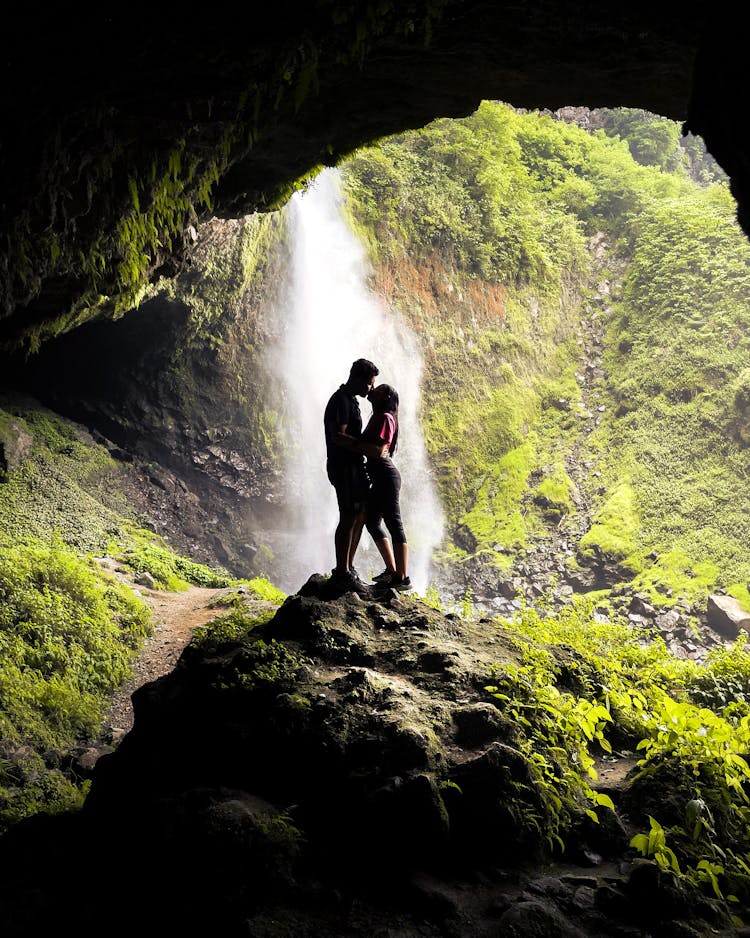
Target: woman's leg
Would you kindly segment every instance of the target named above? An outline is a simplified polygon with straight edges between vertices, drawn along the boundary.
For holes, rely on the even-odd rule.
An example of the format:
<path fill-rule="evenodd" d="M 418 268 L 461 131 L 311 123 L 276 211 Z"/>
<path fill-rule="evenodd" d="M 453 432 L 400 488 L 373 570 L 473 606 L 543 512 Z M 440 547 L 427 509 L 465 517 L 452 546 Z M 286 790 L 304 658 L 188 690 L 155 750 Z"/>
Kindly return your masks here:
<path fill-rule="evenodd" d="M 393 546 L 393 551 L 395 562 L 395 570 L 400 579 L 404 579 L 408 574 L 408 546 L 406 542 L 401 543 L 394 541 Z"/>
<path fill-rule="evenodd" d="M 397 468 L 391 464 L 387 479 L 387 484 L 383 485 L 380 505 L 384 522 L 387 529 L 391 536 L 396 574 L 402 580 L 408 576 L 408 550 L 400 510 L 400 497 L 401 477 Z"/>
<path fill-rule="evenodd" d="M 367 529 L 384 562 L 386 569 L 392 572 L 396 569 L 395 561 L 391 544 L 382 526 L 383 519 L 382 510 L 383 487 L 381 478 L 373 473 L 373 480 L 368 499 L 366 521 Z"/>
<path fill-rule="evenodd" d="M 394 557 L 394 551 L 391 546 L 391 543 L 387 536 L 374 541 L 375 544 L 384 562 L 386 569 L 392 572 L 397 571 L 397 563 Z"/>

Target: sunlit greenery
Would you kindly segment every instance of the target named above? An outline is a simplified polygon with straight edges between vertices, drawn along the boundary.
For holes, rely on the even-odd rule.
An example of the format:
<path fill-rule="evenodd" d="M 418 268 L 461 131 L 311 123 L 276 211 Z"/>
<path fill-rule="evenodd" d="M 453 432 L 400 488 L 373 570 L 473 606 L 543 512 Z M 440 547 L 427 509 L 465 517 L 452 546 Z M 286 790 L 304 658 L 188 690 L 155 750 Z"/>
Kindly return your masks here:
<path fill-rule="evenodd" d="M 215 570 L 176 553 L 160 538 L 150 532 L 126 522 L 123 526 L 124 535 L 120 540 L 110 544 L 108 552 L 134 573 L 150 573 L 157 588 L 174 591 L 186 590 L 191 584 L 206 587 L 226 587 L 237 581 L 225 571 Z"/>
<path fill-rule="evenodd" d="M 454 541 L 445 545 L 444 558 L 452 564 L 472 555 L 502 568 L 546 527 L 558 523 L 573 507 L 566 458 L 595 462 L 598 481 L 587 480 L 594 523 L 579 546 L 584 554 L 608 556 L 661 602 L 668 589 L 698 600 L 720 585 L 746 603 L 750 572 L 750 508 L 745 494 L 750 466 L 749 348 L 750 248 L 737 223 L 725 176 L 695 138 L 682 138 L 679 124 L 635 110 L 598 112 L 599 130 L 591 132 L 547 115 L 521 112 L 487 101 L 468 119 L 436 121 L 420 131 L 399 135 L 357 153 L 343 168 L 350 216 L 370 247 L 379 284 L 422 336 L 425 360 L 422 422 Z M 596 386 L 601 411 L 595 432 L 583 436 L 576 366 L 580 353 L 580 319 L 594 308 L 605 324 L 603 374 Z M 607 245 L 596 261 L 586 246 L 594 235 Z M 609 294 L 596 292 L 604 279 L 613 286 Z"/>
<path fill-rule="evenodd" d="M 542 794 L 543 813 L 531 819 L 545 836 L 562 851 L 575 818 L 588 811 L 598 816 L 613 805 L 598 795 L 595 757 L 636 755 L 638 759 L 627 797 L 631 822 L 648 830 L 651 817 L 663 834 L 633 846 L 723 899 L 732 893 L 750 899 L 750 802 L 746 791 L 750 776 L 750 656 L 744 631 L 733 645 L 710 651 L 705 664 L 673 658 L 660 637 L 646 641 L 625 622 L 596 616 L 591 601 L 581 600 L 559 614 L 549 617 L 527 607 L 514 621 L 501 624 L 518 649 L 518 662 L 497 665 L 486 691 L 518 729 L 517 743 L 530 762 L 534 787 Z M 704 874 L 710 863 L 714 879 Z M 668 776 L 672 788 L 663 788 Z"/>
<path fill-rule="evenodd" d="M 699 602 L 719 584 L 750 607 L 750 508 L 746 495 L 750 461 L 750 249 L 734 218 L 734 206 L 721 173 L 693 141 L 682 142 L 676 124 L 638 112 L 611 113 L 598 132 L 489 102 L 463 121 L 444 120 L 359 151 L 342 167 L 352 222 L 370 247 L 377 287 L 406 315 L 422 341 L 425 380 L 422 423 L 451 529 L 442 562 L 478 560 L 498 578 L 531 542 L 576 510 L 572 457 L 595 463 L 598 475 L 584 480 L 591 507 L 590 527 L 577 543 L 580 559 L 604 556 L 657 606 L 680 597 Z M 638 763 L 622 795 L 638 832 L 631 846 L 723 902 L 732 894 L 750 900 L 750 660 L 744 632 L 733 646 L 712 651 L 705 664 L 674 658 L 661 639 L 639 633 L 613 616 L 605 590 L 553 615 L 524 607 L 516 619 L 484 623 L 512 653 L 488 673 L 482 693 L 512 721 L 513 740 L 530 771 L 509 807 L 552 853 L 563 854 L 577 824 L 599 823 L 614 804 L 598 788 L 596 761 L 612 754 Z M 116 493 L 119 468 L 82 430 L 39 409 L 18 408 L 0 412 L 0 437 L 23 453 L 4 472 L 0 488 L 0 731 L 7 745 L 29 748 L 0 763 L 0 829 L 31 813 L 76 805 L 83 794 L 44 754 L 97 734 L 107 696 L 125 681 L 150 624 L 145 604 L 100 568 L 96 556 L 114 559 L 133 575 L 148 572 L 160 590 L 184 590 L 191 585 L 237 588 L 217 604 L 217 621 L 196 631 L 188 656 L 208 654 L 234 642 L 253 652 L 232 677 L 238 682 L 293 680 L 300 663 L 286 646 L 255 641 L 251 634 L 271 613 L 248 614 L 240 595 L 281 603 L 284 595 L 264 578 L 241 580 L 177 554 L 135 517 Z M 594 309 L 605 322 L 598 420 L 584 432 L 579 374 L 581 319 Z M 176 385 L 190 373 L 182 353 L 195 342 L 229 367 L 233 363 L 212 318 L 220 294 L 205 286 L 190 305 L 189 332 L 167 378 Z M 244 269 L 243 290 L 263 264 L 273 225 L 253 222 L 250 242 L 238 248 L 231 262 Z M 252 402 L 257 419 L 250 430 L 270 454 L 276 451 L 270 416 Z M 244 406 L 250 398 L 245 378 L 236 368 L 228 397 Z M 477 620 L 468 589 L 456 612 L 463 623 Z M 432 585 L 423 600 L 440 609 L 439 591 Z M 606 248 L 597 260 L 591 238 L 601 234 Z M 611 293 L 597 293 L 600 279 L 615 286 Z"/>
<path fill-rule="evenodd" d="M 29 810 L 69 808 L 81 796 L 75 785 L 52 765 L 45 765 L 40 754 L 71 745 L 72 741 L 96 736 L 111 693 L 131 676 L 130 661 L 151 629 L 149 610 L 133 592 L 63 543 L 58 535 L 47 542 L 29 542 L 18 547 L 0 546 L 0 734 L 5 746 L 21 746 L 26 755 L 7 764 L 0 758 L 0 830 Z"/>
<path fill-rule="evenodd" d="M 0 831 L 36 811 L 60 811 L 79 804 L 84 792 L 79 780 L 61 770 L 61 756 L 78 742 L 97 738 L 112 694 L 132 676 L 131 663 L 151 630 L 151 614 L 143 598 L 105 569 L 102 560 L 118 563 L 133 576 L 149 572 L 160 590 L 185 590 L 191 585 L 215 587 L 235 586 L 250 597 L 278 604 L 284 595 L 265 579 L 238 580 L 174 552 L 159 536 L 139 526 L 119 489 L 120 467 L 83 429 L 34 405 L 18 405 L 0 411 L 0 442 L 6 462 L 0 489 Z"/>

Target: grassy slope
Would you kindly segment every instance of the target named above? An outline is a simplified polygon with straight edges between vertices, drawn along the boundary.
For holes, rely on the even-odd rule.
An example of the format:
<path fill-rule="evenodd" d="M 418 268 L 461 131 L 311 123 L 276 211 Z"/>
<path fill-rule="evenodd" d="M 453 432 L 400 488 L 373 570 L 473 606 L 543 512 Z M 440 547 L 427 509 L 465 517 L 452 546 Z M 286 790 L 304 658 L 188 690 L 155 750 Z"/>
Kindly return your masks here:
<path fill-rule="evenodd" d="M 144 601 L 102 569 L 94 557 L 111 556 L 134 572 L 151 572 L 158 587 L 169 590 L 184 589 L 191 583 L 219 587 L 236 583 L 220 570 L 213 570 L 174 553 L 163 540 L 138 524 L 117 489 L 122 468 L 80 428 L 31 403 L 6 403 L 0 411 L 0 442 L 9 464 L 0 481 L 0 831 L 26 815 L 42 810 L 57 811 L 78 803 L 83 794 L 79 782 L 60 768 L 66 761 L 60 756 L 78 741 L 97 737 L 110 694 L 131 677 L 130 663 L 151 631 L 149 611 Z M 249 581 L 265 598 L 280 595 L 264 582 Z"/>
<path fill-rule="evenodd" d="M 446 545 L 445 558 L 453 563 L 479 551 L 488 563 L 507 564 L 507 556 L 492 549 L 495 544 L 521 547 L 542 522 L 538 513 L 520 510 L 530 472 L 549 455 L 536 436 L 546 383 L 560 377 L 560 349 L 572 341 L 580 287 L 588 269 L 584 234 L 575 220 L 538 195 L 521 160 L 521 144 L 516 131 L 516 117 L 509 109 L 487 105 L 466 121 L 438 121 L 421 132 L 392 138 L 375 150 L 362 151 L 343 167 L 354 222 L 371 246 L 384 288 L 422 336 L 425 358 L 423 423 L 449 523 L 464 534 Z"/>
<path fill-rule="evenodd" d="M 688 198 L 656 202 L 641 216 L 622 300 L 610 325 L 606 363 L 610 376 L 609 390 L 614 406 L 601 431 L 599 446 L 610 451 L 609 476 L 627 477 L 633 490 L 634 522 L 620 552 L 643 586 L 675 587 L 695 595 L 718 582 L 749 606 L 746 584 L 750 578 L 750 511 L 746 495 L 750 456 L 744 438 L 746 416 L 742 408 L 742 378 L 750 349 L 750 248 L 734 222 L 734 208 L 723 186 L 694 191 Z M 630 511 L 618 511 L 592 536 L 604 538 Z M 655 548 L 661 555 L 652 567 L 643 559 Z"/>

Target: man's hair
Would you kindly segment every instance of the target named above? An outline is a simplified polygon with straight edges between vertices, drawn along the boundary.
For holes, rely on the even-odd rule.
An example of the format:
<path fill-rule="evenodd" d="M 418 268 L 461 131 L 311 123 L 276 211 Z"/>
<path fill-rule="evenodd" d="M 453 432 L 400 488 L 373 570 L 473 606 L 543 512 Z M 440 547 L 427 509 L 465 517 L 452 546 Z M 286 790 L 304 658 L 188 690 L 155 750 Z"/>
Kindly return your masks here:
<path fill-rule="evenodd" d="M 356 380 L 360 378 L 368 379 L 376 377 L 380 371 L 374 363 L 366 359 L 362 358 L 355 361 L 350 368 L 349 380 Z"/>

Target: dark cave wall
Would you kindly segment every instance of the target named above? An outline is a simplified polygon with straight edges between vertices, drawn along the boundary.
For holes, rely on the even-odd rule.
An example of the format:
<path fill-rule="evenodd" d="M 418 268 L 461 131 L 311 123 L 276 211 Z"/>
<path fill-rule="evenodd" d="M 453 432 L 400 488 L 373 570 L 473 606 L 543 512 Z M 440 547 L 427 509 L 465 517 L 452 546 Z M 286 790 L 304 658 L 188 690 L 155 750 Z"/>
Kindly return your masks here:
<path fill-rule="evenodd" d="M 3 143 L 0 152 L 0 350 L 34 350 L 54 335 L 67 332 L 96 316 L 118 316 L 139 303 L 146 282 L 181 269 L 198 226 L 210 216 L 235 217 L 283 203 L 301 177 L 380 136 L 425 124 L 434 117 L 466 115 L 484 98 L 502 99 L 520 107 L 638 106 L 690 124 L 730 174 L 744 222 L 747 134 L 725 96 L 737 99 L 746 83 L 737 31 L 714 4 L 705 14 L 697 4 L 500 3 L 478 0 L 358 4 L 330 0 L 301 6 L 281 0 L 260 12 L 214 6 L 209 13 L 152 9 L 145 23 L 129 10 L 98 10 L 80 19 L 61 7 L 44 18 L 20 9 L 7 24 L 6 83 L 2 83 Z"/>
<path fill-rule="evenodd" d="M 145 523 L 180 551 L 213 566 L 220 564 L 236 577 L 268 573 L 266 556 L 258 535 L 278 514 L 280 449 L 274 393 L 277 387 L 264 355 L 277 336 L 276 287 L 287 264 L 284 214 L 268 213 L 233 221 L 212 221 L 203 226 L 187 266 L 175 278 L 157 283 L 138 309 L 114 321 L 103 317 L 45 342 L 35 355 L 14 357 L 7 363 L 6 380 L 55 412 L 83 426 L 121 462 L 128 464 L 122 478 L 128 502 Z"/>

